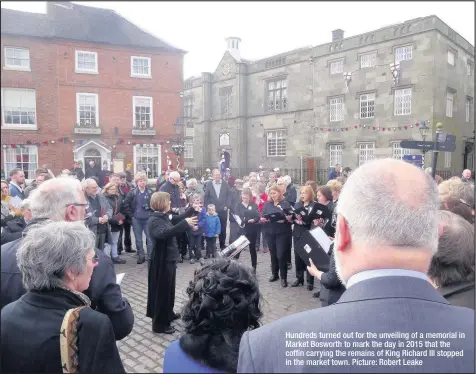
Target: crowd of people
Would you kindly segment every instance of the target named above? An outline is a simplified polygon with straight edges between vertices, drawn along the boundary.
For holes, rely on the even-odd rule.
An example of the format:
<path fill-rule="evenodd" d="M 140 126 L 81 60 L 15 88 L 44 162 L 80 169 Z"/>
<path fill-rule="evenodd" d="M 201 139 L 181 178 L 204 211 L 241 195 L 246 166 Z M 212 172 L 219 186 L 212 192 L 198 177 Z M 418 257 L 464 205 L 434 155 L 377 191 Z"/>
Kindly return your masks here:
<path fill-rule="evenodd" d="M 38 168 L 31 186 L 25 186 L 24 172 L 17 168 L 10 172 L 8 182 L 2 180 L 1 323 L 1 370 L 7 372 L 48 372 L 60 370 L 90 372 L 125 372 L 115 343 L 132 332 L 134 314 L 116 279 L 114 264 L 123 264 L 122 251 L 133 252 L 130 229 L 134 233 L 138 265 L 147 261 L 148 282 L 147 317 L 152 319 L 152 332 L 170 334 L 175 332 L 174 321 L 181 319 L 185 322 L 185 333 L 166 349 L 163 372 L 272 372 L 307 371 L 309 367 L 290 368 L 286 361 L 285 333 L 316 332 L 390 331 L 434 333 L 450 331 L 464 332 L 467 338 L 452 342 L 452 350 L 464 350 L 457 367 L 463 372 L 474 369 L 474 282 L 475 264 L 474 241 L 474 182 L 466 169 L 461 176 L 437 183 L 426 173 L 403 161 L 383 159 L 370 162 L 353 171 L 336 165 L 325 184 L 308 181 L 297 189 L 288 175 L 279 175 L 279 170 L 254 172 L 238 180 L 228 171 L 213 170 L 200 187 L 197 179 L 187 179 L 178 171 L 168 170 L 158 179 L 155 193 L 147 184 L 146 174 L 114 173 L 91 174 L 94 164 L 82 175 L 76 162 L 72 173 L 65 170 L 56 178 L 48 168 Z M 281 287 L 287 287 L 293 249 L 304 233 L 319 226 L 332 241 L 327 266 L 317 268 L 312 262 L 307 263 L 294 251 L 295 278 L 290 287 L 306 286 L 321 302 L 321 308 L 290 316 L 261 327 L 262 303 L 257 274 L 257 252 L 270 253 L 271 283 L 280 280 Z M 175 311 L 176 269 L 182 261 L 200 263 L 186 291 L 189 299 L 182 313 Z M 248 239 L 251 265 L 219 255 L 221 251 L 242 235 Z M 451 361 L 436 357 L 423 363 L 422 371 L 452 370 Z M 317 206 L 326 208 L 329 215 L 311 219 L 289 211 L 312 211 Z M 392 367 L 374 365 L 364 369 L 380 372 L 392 371 Z M 326 366 L 311 370 L 337 372 L 343 368 Z M 10 204 L 17 197 L 22 201 L 17 207 Z M 279 221 L 269 218 L 281 213 Z"/>

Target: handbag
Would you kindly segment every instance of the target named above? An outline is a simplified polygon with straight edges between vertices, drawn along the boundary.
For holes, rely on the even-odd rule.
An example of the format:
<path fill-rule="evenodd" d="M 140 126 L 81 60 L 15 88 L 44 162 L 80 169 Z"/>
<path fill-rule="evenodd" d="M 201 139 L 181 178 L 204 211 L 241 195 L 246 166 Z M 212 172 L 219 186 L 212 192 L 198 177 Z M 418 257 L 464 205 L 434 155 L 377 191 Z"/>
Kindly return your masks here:
<path fill-rule="evenodd" d="M 61 361 L 63 373 L 79 373 L 79 359 L 78 350 L 79 350 L 77 342 L 78 339 L 77 334 L 77 328 L 79 317 L 79 312 L 87 306 L 81 306 L 73 309 L 69 309 L 66 313 L 61 326 L 60 335 L 60 339 Z"/>

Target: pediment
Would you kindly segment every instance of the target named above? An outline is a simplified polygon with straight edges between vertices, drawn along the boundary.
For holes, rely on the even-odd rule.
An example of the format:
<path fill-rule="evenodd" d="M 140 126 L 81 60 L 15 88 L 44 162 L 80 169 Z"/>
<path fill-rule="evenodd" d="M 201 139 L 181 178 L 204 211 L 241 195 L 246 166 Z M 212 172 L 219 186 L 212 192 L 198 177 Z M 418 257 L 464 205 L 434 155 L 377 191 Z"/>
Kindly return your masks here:
<path fill-rule="evenodd" d="M 231 54 L 227 51 L 223 56 L 214 73 L 214 77 L 215 81 L 226 80 L 235 77 L 237 69 L 236 61 Z"/>

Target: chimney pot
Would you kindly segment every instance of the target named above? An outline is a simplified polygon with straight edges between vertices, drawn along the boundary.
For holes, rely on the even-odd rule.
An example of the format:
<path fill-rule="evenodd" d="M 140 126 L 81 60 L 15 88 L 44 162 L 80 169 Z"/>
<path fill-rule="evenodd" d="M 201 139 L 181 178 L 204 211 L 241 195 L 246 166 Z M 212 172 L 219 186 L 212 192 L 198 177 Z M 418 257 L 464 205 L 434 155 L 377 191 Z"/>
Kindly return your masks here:
<path fill-rule="evenodd" d="M 337 30 L 332 31 L 332 40 L 333 42 L 343 40 L 344 38 L 344 30 L 340 29 L 335 29 Z"/>

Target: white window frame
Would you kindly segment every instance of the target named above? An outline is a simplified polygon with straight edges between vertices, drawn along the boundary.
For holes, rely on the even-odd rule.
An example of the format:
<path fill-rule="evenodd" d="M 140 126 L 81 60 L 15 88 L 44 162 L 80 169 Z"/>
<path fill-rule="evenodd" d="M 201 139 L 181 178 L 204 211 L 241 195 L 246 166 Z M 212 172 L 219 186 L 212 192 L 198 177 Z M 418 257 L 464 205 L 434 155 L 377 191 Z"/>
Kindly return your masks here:
<path fill-rule="evenodd" d="M 149 180 L 150 179 L 157 179 L 161 172 L 162 168 L 162 153 L 161 146 L 159 145 L 150 146 L 146 147 L 142 147 L 137 145 L 133 147 L 133 157 L 134 175 L 140 171 L 143 171 L 138 169 L 138 165 L 137 160 L 138 156 L 144 153 L 142 149 L 147 149 L 149 150 L 153 149 L 158 150 L 156 154 L 158 159 L 157 168 L 154 174 L 154 171 L 150 171 L 152 175 L 147 174 Z M 146 158 L 147 157 L 149 153 L 147 150 L 146 154 Z M 138 152 L 139 148 L 141 150 Z"/>
<path fill-rule="evenodd" d="M 195 135 L 195 129 L 194 127 L 186 126 L 185 129 L 185 137 L 193 138 Z"/>
<path fill-rule="evenodd" d="M 80 96 L 83 95 L 87 96 L 91 96 L 95 98 L 96 114 L 96 128 L 100 127 L 99 126 L 99 103 L 98 94 L 94 93 L 87 93 L 81 92 L 76 94 L 76 122 L 79 127 L 82 127 L 80 123 Z"/>
<path fill-rule="evenodd" d="M 329 69 L 330 67 L 330 75 L 341 74 L 343 74 L 344 68 L 344 59 L 341 59 L 330 62 Z"/>
<path fill-rule="evenodd" d="M 36 95 L 36 89 L 30 89 L 10 88 L 6 87 L 1 89 L 1 103 L 2 129 L 23 130 L 38 130 L 38 123 L 36 103 L 37 100 Z M 4 104 L 5 94 L 4 90 L 15 91 L 26 91 L 33 92 L 35 97 L 35 124 L 5 124 L 5 109 Z"/>
<path fill-rule="evenodd" d="M 194 154 L 193 149 L 194 144 L 192 140 L 185 140 L 184 145 L 184 158 L 189 159 L 190 159 L 194 158 Z"/>
<path fill-rule="evenodd" d="M 340 122 L 344 120 L 345 114 L 345 108 L 344 97 L 342 96 L 338 96 L 340 97 L 336 97 L 329 99 L 329 121 L 332 122 Z"/>
<path fill-rule="evenodd" d="M 446 95 L 446 117 L 453 117 L 453 113 L 455 94 L 452 92 L 447 92 Z"/>
<path fill-rule="evenodd" d="M 35 171 L 38 167 L 39 163 L 39 156 L 38 147 L 33 145 L 21 145 L 23 146 L 17 146 L 16 150 L 9 147 L 10 148 L 5 148 L 3 156 L 5 173 L 7 176 L 12 169 L 17 168 L 17 164 L 16 160 L 11 162 L 8 161 L 9 154 L 13 154 L 15 151 L 15 159 L 18 149 L 27 149 L 29 150 L 28 154 L 32 153 L 36 154 L 36 164 L 28 161 L 29 168 L 27 169 L 22 168 L 25 172 L 27 179 L 35 179 Z M 14 164 L 10 167 L 8 165 L 10 164 Z M 30 150 L 34 150 L 34 152 L 30 152 Z"/>
<path fill-rule="evenodd" d="M 329 167 L 335 167 L 337 164 L 342 165 L 343 148 L 343 144 L 333 144 L 329 145 Z"/>
<path fill-rule="evenodd" d="M 75 50 L 75 71 L 76 73 L 87 74 L 98 74 L 98 53 L 96 52 L 91 51 Z M 88 69 L 80 68 L 79 65 L 79 59 L 78 61 L 79 54 L 87 54 L 94 55 L 96 64 L 95 65 L 95 69 Z"/>
<path fill-rule="evenodd" d="M 473 104 L 473 98 L 467 97 L 466 96 L 465 107 L 465 120 L 466 122 L 470 122 L 471 120 L 471 113 L 473 112 L 472 108 Z"/>
<path fill-rule="evenodd" d="M 4 49 L 4 64 L 3 69 L 6 70 L 27 71 L 31 71 L 31 63 L 30 52 L 28 48 L 23 47 L 5 46 Z M 7 58 L 7 55 L 9 50 L 16 51 L 26 51 L 28 54 L 28 66 L 9 65 L 7 61 L 12 58 Z"/>
<path fill-rule="evenodd" d="M 150 57 L 138 56 L 131 56 L 131 77 L 140 78 L 151 78 L 151 59 Z M 148 62 L 149 69 L 149 73 L 147 74 L 134 73 L 134 61 L 135 59 L 140 60 L 147 60 Z"/>
<path fill-rule="evenodd" d="M 396 116 L 411 115 L 412 105 L 412 88 L 402 88 L 404 89 L 399 89 L 394 91 L 394 115 Z M 409 107 L 405 108 L 405 104 L 407 96 L 411 99 L 409 100 L 410 104 Z"/>
<path fill-rule="evenodd" d="M 360 114 L 360 119 L 367 119 L 374 118 L 375 116 L 375 93 L 368 93 L 364 94 L 360 94 L 359 104 Z M 363 103 L 366 110 L 365 112 L 365 116 L 363 116 Z M 372 111 L 369 110 L 369 107 L 373 107 Z M 368 105 L 373 102 L 372 106 Z"/>
<path fill-rule="evenodd" d="M 284 130 L 275 130 L 271 131 L 266 131 L 266 143 L 267 157 L 285 157 L 287 152 L 286 133 Z M 270 154 L 270 147 L 271 149 L 270 143 L 274 141 L 274 146 L 276 151 L 275 154 Z M 284 148 L 284 152 L 278 152 L 278 148 L 280 150 Z M 278 142 L 282 142 L 282 143 L 278 145 Z"/>
<path fill-rule="evenodd" d="M 400 145 L 400 141 L 396 141 L 391 143 L 392 147 L 392 157 L 393 159 L 402 160 L 404 155 L 409 155 L 411 154 L 411 150 L 406 148 L 402 148 Z"/>
<path fill-rule="evenodd" d="M 451 152 L 444 152 L 444 168 L 451 168 Z"/>
<path fill-rule="evenodd" d="M 452 50 L 448 50 L 447 53 L 447 60 L 448 64 L 453 66 L 455 65 L 456 55 Z"/>
<path fill-rule="evenodd" d="M 136 105 L 135 103 L 136 99 L 148 99 L 150 103 L 150 126 L 147 128 L 153 129 L 154 127 L 154 119 L 153 102 L 153 98 L 148 96 L 133 96 L 132 99 L 132 128 L 136 128 L 135 117 L 135 109 Z"/>
<path fill-rule="evenodd" d="M 284 111 L 288 109 L 288 81 L 287 77 L 277 79 L 273 79 L 266 81 L 266 96 L 267 100 L 266 109 L 267 112 L 275 112 Z"/>
<path fill-rule="evenodd" d="M 472 62 L 468 60 L 466 63 L 466 72 L 468 76 L 472 76 L 473 72 L 473 62 Z"/>
<path fill-rule="evenodd" d="M 363 143 L 359 143 L 358 146 L 359 153 L 358 154 L 358 165 L 360 166 L 367 162 L 375 159 L 375 143 L 373 142 L 365 142 Z M 372 153 L 370 157 L 368 155 L 367 151 L 372 151 Z M 363 156 L 362 151 L 366 152 Z"/>
<path fill-rule="evenodd" d="M 221 147 L 226 146 L 230 146 L 230 134 L 228 133 L 223 133 L 219 134 L 219 146 Z"/>
<path fill-rule="evenodd" d="M 395 59 L 395 63 L 400 63 L 401 61 L 405 61 L 412 60 L 413 54 L 413 46 L 411 45 L 407 45 L 403 46 L 395 47 L 394 51 Z"/>
<path fill-rule="evenodd" d="M 377 57 L 377 53 L 375 52 L 370 52 L 372 53 L 367 53 L 360 56 L 360 67 L 361 69 L 375 67 L 376 65 Z"/>

